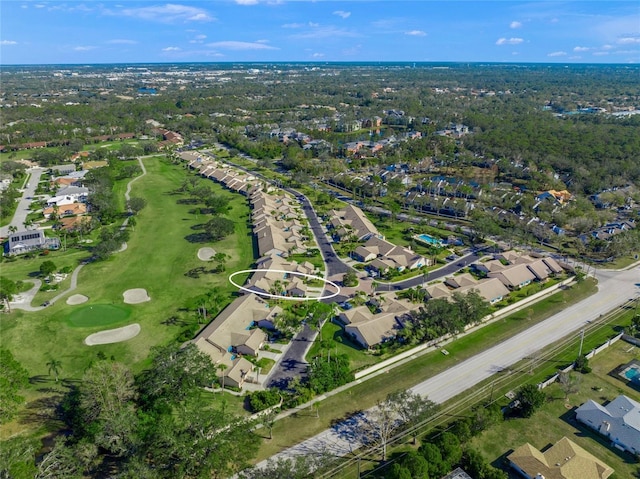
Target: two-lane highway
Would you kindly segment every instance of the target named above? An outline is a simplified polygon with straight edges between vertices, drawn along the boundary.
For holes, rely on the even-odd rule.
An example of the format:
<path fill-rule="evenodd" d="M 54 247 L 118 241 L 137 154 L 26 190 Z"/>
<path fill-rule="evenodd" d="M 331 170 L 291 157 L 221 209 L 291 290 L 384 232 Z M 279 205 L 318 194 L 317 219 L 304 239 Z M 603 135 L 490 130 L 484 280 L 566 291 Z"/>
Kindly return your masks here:
<path fill-rule="evenodd" d="M 631 299 L 636 298 L 640 291 L 640 268 L 636 266 L 626 271 L 597 270 L 596 274 L 599 280 L 598 292 L 582 301 L 573 305 L 531 328 L 464 361 L 449 369 L 414 386 L 412 390 L 438 403 L 442 403 L 474 387 L 500 370 L 507 368 L 558 340 L 580 330 L 584 325 Z M 277 454 L 273 458 L 328 452 L 342 457 L 359 448 L 360 444 L 346 440 L 336 432 L 334 427 Z M 262 461 L 257 467 L 264 466 L 267 461 Z"/>

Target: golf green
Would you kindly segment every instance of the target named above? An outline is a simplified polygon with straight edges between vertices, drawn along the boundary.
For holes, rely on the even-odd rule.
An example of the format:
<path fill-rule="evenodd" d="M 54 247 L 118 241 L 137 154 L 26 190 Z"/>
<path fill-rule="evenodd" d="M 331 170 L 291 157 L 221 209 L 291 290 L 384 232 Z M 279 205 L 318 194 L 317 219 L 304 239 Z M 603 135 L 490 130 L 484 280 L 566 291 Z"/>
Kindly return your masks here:
<path fill-rule="evenodd" d="M 72 327 L 90 327 L 110 325 L 124 321 L 130 316 L 131 310 L 126 307 L 107 304 L 95 304 L 93 305 L 88 305 L 76 310 L 68 316 L 68 321 Z"/>

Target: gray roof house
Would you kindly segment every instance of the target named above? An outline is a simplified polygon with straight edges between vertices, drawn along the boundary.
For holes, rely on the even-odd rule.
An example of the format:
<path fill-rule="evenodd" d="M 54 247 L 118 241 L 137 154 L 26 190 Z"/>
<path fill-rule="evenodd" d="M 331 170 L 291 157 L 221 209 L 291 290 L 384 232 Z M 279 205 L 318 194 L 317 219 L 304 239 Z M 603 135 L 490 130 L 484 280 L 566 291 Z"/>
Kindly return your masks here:
<path fill-rule="evenodd" d="M 12 233 L 4 245 L 4 253 L 7 255 L 16 255 L 44 249 L 59 249 L 60 245 L 59 239 L 55 237 L 50 238 L 45 236 L 43 230 L 25 230 Z"/>
<path fill-rule="evenodd" d="M 635 455 L 640 454 L 640 403 L 624 395 L 620 395 L 604 407 L 592 400 L 588 400 L 575 411 L 577 420 L 610 439 L 614 445 Z"/>

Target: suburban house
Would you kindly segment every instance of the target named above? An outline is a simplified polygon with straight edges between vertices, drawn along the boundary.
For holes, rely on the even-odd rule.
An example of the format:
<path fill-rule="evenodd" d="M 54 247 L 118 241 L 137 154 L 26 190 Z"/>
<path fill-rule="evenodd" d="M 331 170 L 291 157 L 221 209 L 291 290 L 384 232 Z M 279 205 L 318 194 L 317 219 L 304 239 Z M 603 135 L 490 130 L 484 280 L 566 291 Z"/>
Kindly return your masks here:
<path fill-rule="evenodd" d="M 70 164 L 54 165 L 49 167 L 48 169 L 52 174 L 56 174 L 61 176 L 68 175 L 76 171 L 76 165 L 73 163 L 68 163 Z"/>
<path fill-rule="evenodd" d="M 435 299 L 442 298 L 448 298 L 452 292 L 444 283 L 439 282 L 434 284 L 429 285 L 424 288 L 429 298 Z"/>
<path fill-rule="evenodd" d="M 385 341 L 395 338 L 398 331 L 404 327 L 403 318 L 413 310 L 417 309 L 419 305 L 400 299 L 395 299 L 390 295 L 380 297 L 380 304 L 375 314 L 366 304 L 340 313 L 338 318 L 345 326 L 345 331 L 352 339 L 365 348 L 370 348 Z"/>
<path fill-rule="evenodd" d="M 288 296 L 301 297 L 307 295 L 307 286 L 305 282 L 306 277 L 302 275 L 313 275 L 315 271 L 315 266 L 308 262 L 298 263 L 295 261 L 290 261 L 278 256 L 262 257 L 256 264 L 257 269 L 247 281 L 245 287 L 259 293 L 278 294 Z"/>
<path fill-rule="evenodd" d="M 249 375 L 254 369 L 254 365 L 249 361 L 242 357 L 238 357 L 232 364 L 230 368 L 222 371 L 220 377 L 221 383 L 227 386 L 241 389 L 245 382 L 249 381 L 251 379 Z"/>
<path fill-rule="evenodd" d="M 465 286 L 462 286 L 455 291 L 465 294 L 471 291 L 477 292 L 480 297 L 491 304 L 501 301 L 504 297 L 508 295 L 509 291 L 498 278 L 494 278 L 481 280 L 474 284 L 469 284 Z"/>
<path fill-rule="evenodd" d="M 59 190 L 54 197 L 47 200 L 47 206 L 51 206 L 55 205 L 59 207 L 78 202 L 86 202 L 89 191 L 87 187 L 69 186 Z"/>
<path fill-rule="evenodd" d="M 353 235 L 360 241 L 366 240 L 373 236 L 383 238 L 371 221 L 369 220 L 361 209 L 348 203 L 343 210 L 333 210 L 329 212 L 329 225 L 333 230 L 333 234 L 340 240 Z"/>
<path fill-rule="evenodd" d="M 474 290 L 484 300 L 492 304 L 500 301 L 509 294 L 509 290 L 505 286 L 498 278 L 477 279 L 468 273 L 465 273 L 448 277 L 443 284 L 441 282 L 439 288 L 437 284 L 431 285 L 426 288 L 427 292 L 430 297 L 449 297 L 456 292 L 464 294 Z M 452 291 L 446 289 L 446 285 L 453 289 Z"/>
<path fill-rule="evenodd" d="M 68 232 L 73 232 L 81 230 L 84 227 L 90 225 L 92 217 L 85 215 L 80 216 L 74 216 L 62 218 L 60 220 L 60 225 L 59 229 Z"/>
<path fill-rule="evenodd" d="M 249 294 L 238 297 L 230 304 L 192 340 L 200 350 L 209 356 L 214 364 L 223 364 L 227 368 L 219 371 L 219 376 L 225 375 L 225 383 L 231 386 L 232 382 L 226 383 L 226 378 L 232 377 L 240 384 L 235 387 L 241 387 L 245 377 L 239 371 L 249 372 L 253 369 L 244 364 L 247 360 L 241 356 L 256 356 L 266 340 L 266 335 L 261 329 L 255 328 L 256 324 L 270 315 L 270 308 L 268 303 L 254 294 Z"/>
<path fill-rule="evenodd" d="M 516 290 L 528 285 L 536 278 L 526 264 L 517 264 L 513 265 L 510 265 L 502 270 L 501 271 L 491 272 L 486 275 L 490 278 L 498 278 L 505 286 L 511 290 Z"/>
<path fill-rule="evenodd" d="M 33 251 L 38 251 L 46 249 L 60 249 L 60 242 L 58 238 L 54 237 L 45 237 L 43 230 L 27 230 L 11 233 L 4 245 L 4 255 L 15 255 L 27 253 Z"/>
<path fill-rule="evenodd" d="M 575 410 L 577 420 L 611 440 L 613 445 L 636 455 L 640 454 L 640 403 L 624 395 L 620 395 L 605 406 L 603 406 L 590 399 Z"/>
<path fill-rule="evenodd" d="M 371 261 L 366 268 L 375 271 L 379 273 L 383 273 L 390 269 L 394 269 L 400 271 L 407 269 L 414 269 L 430 265 L 431 261 L 407 248 L 395 245 L 383 239 L 373 236 L 366 241 L 364 245 L 358 246 L 352 254 L 353 258 L 361 262 Z"/>
<path fill-rule="evenodd" d="M 528 479 L 606 479 L 615 471 L 609 466 L 567 438 L 563 437 L 543 453 L 528 443 L 517 448 L 507 457 L 512 468 Z"/>
<path fill-rule="evenodd" d="M 59 206 L 53 206 L 47 207 L 43 209 L 43 214 L 45 219 L 49 219 L 52 214 L 56 213 L 59 218 L 71 216 L 82 215 L 87 212 L 87 205 L 84 203 L 72 203 Z"/>

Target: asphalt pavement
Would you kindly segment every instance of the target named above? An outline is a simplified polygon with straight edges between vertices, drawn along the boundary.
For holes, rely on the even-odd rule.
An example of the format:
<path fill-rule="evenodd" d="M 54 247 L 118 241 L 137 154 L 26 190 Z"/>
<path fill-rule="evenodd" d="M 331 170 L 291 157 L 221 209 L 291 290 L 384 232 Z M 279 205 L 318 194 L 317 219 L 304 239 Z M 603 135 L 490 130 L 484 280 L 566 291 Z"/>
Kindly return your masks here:
<path fill-rule="evenodd" d="M 572 333 L 576 333 L 588 323 L 640 294 L 640 269 L 637 265 L 630 269 L 623 271 L 597 270 L 596 275 L 599 281 L 597 293 L 541 322 L 521 333 L 460 363 L 444 372 L 421 382 L 411 389 L 437 403 L 442 403 L 462 393 L 495 374 L 532 355 L 554 342 Z M 277 454 L 271 458 L 285 458 L 300 455 L 330 453 L 339 456 L 347 455 L 360 447 L 360 443 L 341 434 L 341 428 L 339 424 Z M 264 467 L 267 461 L 262 461 L 257 467 Z"/>
<path fill-rule="evenodd" d="M 31 212 L 30 207 L 32 200 L 36 193 L 36 189 L 40 180 L 41 176 L 45 170 L 40 167 L 26 169 L 26 172 L 31 175 L 24 189 L 12 220 L 9 225 L 0 228 L 0 237 L 4 238 L 8 236 L 10 227 L 15 227 L 17 231 L 21 231 L 25 229 L 25 222 L 28 214 Z"/>

